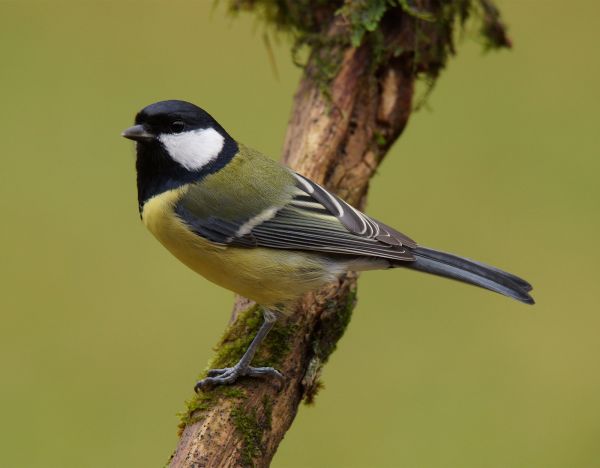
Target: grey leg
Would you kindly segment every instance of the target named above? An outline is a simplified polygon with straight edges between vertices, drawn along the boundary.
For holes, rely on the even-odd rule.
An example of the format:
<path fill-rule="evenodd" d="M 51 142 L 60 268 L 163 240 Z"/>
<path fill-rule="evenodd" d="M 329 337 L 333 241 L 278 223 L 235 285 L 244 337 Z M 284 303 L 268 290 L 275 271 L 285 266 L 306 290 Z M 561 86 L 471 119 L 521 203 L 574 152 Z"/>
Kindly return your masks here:
<path fill-rule="evenodd" d="M 251 367 L 250 364 L 255 354 L 263 340 L 275 324 L 277 317 L 275 313 L 266 309 L 263 314 L 264 321 L 253 340 L 242 357 L 235 366 L 229 368 L 219 369 L 213 369 L 208 372 L 208 377 L 196 383 L 195 388 L 196 392 L 203 388 L 209 387 L 215 385 L 226 385 L 234 383 L 238 378 L 243 376 L 254 377 L 271 376 L 280 380 L 284 378 L 281 373 L 272 367 Z"/>

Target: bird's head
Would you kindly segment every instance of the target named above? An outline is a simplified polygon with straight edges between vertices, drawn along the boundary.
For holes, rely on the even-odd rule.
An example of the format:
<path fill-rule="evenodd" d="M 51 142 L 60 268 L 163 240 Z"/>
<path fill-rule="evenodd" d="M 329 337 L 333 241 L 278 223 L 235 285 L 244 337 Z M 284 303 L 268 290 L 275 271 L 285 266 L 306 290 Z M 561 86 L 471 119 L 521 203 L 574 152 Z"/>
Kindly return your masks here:
<path fill-rule="evenodd" d="M 154 103 L 141 110 L 136 116 L 134 125 L 123 132 L 122 136 L 136 142 L 139 210 L 148 199 L 162 192 L 201 180 L 204 176 L 219 171 L 238 153 L 238 145 L 210 114 L 199 107 L 188 102 L 176 100 L 168 100 Z"/>
<path fill-rule="evenodd" d="M 169 100 L 155 103 L 144 108 L 136 115 L 135 125 L 127 129 L 122 133 L 123 137 L 136 141 L 138 145 L 138 158 L 142 154 L 151 153 L 155 158 L 157 152 L 172 159 L 177 164 L 190 171 L 199 171 L 219 158 L 224 149 L 233 141 L 224 129 L 218 124 L 214 118 L 201 108 L 188 102 L 176 100 Z"/>

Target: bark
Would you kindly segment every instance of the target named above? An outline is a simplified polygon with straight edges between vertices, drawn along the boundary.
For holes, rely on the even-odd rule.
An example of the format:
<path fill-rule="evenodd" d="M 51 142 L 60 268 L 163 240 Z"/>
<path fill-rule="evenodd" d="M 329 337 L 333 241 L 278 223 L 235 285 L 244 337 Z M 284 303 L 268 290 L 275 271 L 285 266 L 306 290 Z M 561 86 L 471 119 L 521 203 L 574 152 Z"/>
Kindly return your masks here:
<path fill-rule="evenodd" d="M 336 52 L 342 60 L 336 75 L 328 86 L 329 94 L 323 92 L 323 84 L 313 79 L 322 60 L 322 50 L 313 52 L 297 91 L 283 151 L 283 161 L 300 173 L 334 191 L 351 204 L 360 207 L 364 205 L 369 182 L 389 148 L 405 127 L 411 111 L 417 65 L 425 70 L 441 66 L 430 53 L 430 61 L 416 63 L 416 33 L 434 35 L 438 30 L 416 31 L 417 20 L 399 12 L 382 22 L 380 29 L 387 50 L 402 50 L 400 54 L 390 53 L 381 57 L 370 42 L 357 48 L 341 44 Z M 235 386 L 243 390 L 241 394 L 230 395 L 220 392 L 207 408 L 191 412 L 192 417 L 184 428 L 176 450 L 170 461 L 171 467 L 201 467 L 268 466 L 278 446 L 291 424 L 303 399 L 311 401 L 320 387 L 319 378 L 321 367 L 335 347 L 349 320 L 354 303 L 357 276 L 350 274 L 319 291 L 306 295 L 291 316 L 287 317 L 284 326 L 291 326 L 294 331 L 289 337 L 286 352 L 278 367 L 286 378 L 282 388 L 276 388 L 272 382 L 243 379 Z M 327 36 L 333 37 L 346 26 L 337 16 L 327 29 Z M 247 300 L 239 297 L 232 316 L 232 322 L 251 305 Z"/>

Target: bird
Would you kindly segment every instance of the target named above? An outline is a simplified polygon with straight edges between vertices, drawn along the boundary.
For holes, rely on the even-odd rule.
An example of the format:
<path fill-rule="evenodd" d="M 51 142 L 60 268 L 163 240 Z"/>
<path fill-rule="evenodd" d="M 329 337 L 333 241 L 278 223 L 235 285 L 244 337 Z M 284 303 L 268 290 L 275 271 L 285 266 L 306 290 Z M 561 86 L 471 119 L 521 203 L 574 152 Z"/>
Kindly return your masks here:
<path fill-rule="evenodd" d="M 256 351 L 279 317 L 286 314 L 302 295 L 335 280 L 347 272 L 397 268 L 404 268 L 441 276 L 484 288 L 528 304 L 535 303 L 530 293 L 532 286 L 518 276 L 479 262 L 422 246 L 406 235 L 363 213 L 317 183 L 236 140 L 205 110 L 189 102 L 178 100 L 166 100 L 150 104 L 137 113 L 133 126 L 122 132 L 122 136 L 136 142 L 136 161 L 138 206 L 141 219 L 150 232 L 180 261 L 210 281 L 256 302 L 263 309 L 263 322 L 253 340 L 237 364 L 227 368 L 209 370 L 206 377 L 195 384 L 196 391 L 212 386 L 233 384 L 241 377 L 264 377 L 282 380 L 284 376 L 275 368 L 250 366 Z"/>

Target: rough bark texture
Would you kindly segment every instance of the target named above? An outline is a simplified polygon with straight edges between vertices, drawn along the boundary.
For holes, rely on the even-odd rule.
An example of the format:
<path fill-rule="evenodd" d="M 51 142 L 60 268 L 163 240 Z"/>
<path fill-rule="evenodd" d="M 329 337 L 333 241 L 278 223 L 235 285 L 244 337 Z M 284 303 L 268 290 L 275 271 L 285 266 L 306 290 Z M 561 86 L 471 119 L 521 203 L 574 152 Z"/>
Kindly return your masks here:
<path fill-rule="evenodd" d="M 294 169 L 337 193 L 348 202 L 360 207 L 364 204 L 369 182 L 386 152 L 405 127 L 411 111 L 417 66 L 425 70 L 438 66 L 435 55 L 423 50 L 418 62 L 415 37 L 419 34 L 440 35 L 440 29 L 416 30 L 418 20 L 397 10 L 383 19 L 379 27 L 386 49 L 395 53 L 381 53 L 368 42 L 356 48 L 348 44 L 336 46 L 341 62 L 333 79 L 328 85 L 329 93 L 323 93 L 323 85 L 313 79 L 322 60 L 323 51 L 314 51 L 307 65 L 296 95 L 284 147 L 283 161 Z M 268 466 L 279 444 L 290 426 L 303 399 L 311 401 L 319 388 L 319 376 L 321 368 L 345 330 L 355 302 L 356 275 L 349 275 L 320 291 L 309 294 L 301 301 L 294 313 L 278 325 L 285 338 L 285 347 L 276 365 L 286 377 L 281 389 L 276 388 L 272 382 L 243 379 L 233 389 L 208 391 L 201 403 L 192 404 L 188 410 L 178 446 L 170 461 L 171 467 L 205 467 Z M 232 328 L 250 317 L 248 311 L 252 306 L 246 299 L 239 298 L 232 315 Z M 334 17 L 325 34 L 331 38 L 348 26 L 340 17 Z M 239 336 L 227 331 L 219 347 L 236 342 Z M 427 52 L 430 60 L 422 61 Z"/>

